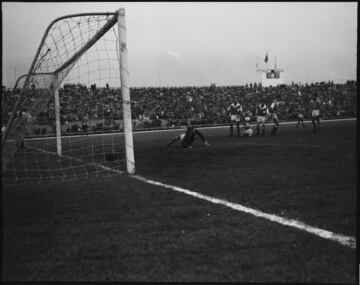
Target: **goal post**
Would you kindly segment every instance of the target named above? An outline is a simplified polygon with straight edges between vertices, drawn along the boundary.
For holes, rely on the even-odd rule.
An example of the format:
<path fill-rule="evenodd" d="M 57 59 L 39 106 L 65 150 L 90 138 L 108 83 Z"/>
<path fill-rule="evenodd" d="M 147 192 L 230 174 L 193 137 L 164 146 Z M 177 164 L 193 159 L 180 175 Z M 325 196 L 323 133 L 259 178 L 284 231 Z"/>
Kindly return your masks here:
<path fill-rule="evenodd" d="M 53 91 L 54 93 L 54 104 L 55 116 L 56 136 L 57 153 L 60 157 L 62 154 L 61 137 L 61 133 L 60 114 L 60 105 L 59 90 L 59 86 L 55 86 Z M 54 79 L 56 81 L 57 81 L 57 77 L 55 74 Z"/>
<path fill-rule="evenodd" d="M 123 103 L 124 132 L 125 140 L 125 145 L 127 166 L 127 172 L 134 175 L 135 171 L 134 150 L 133 145 L 132 122 L 131 113 L 131 109 L 130 92 L 128 84 L 128 73 L 127 50 L 126 37 L 125 14 L 125 9 L 118 9 L 118 31 L 119 35 L 120 57 L 120 69 L 121 87 Z"/>
<path fill-rule="evenodd" d="M 68 129 L 74 128 L 74 132 L 79 132 L 75 125 L 85 121 L 84 117 L 90 117 L 90 131 L 101 132 L 101 127 L 107 120 L 116 121 L 113 126 L 118 126 L 116 131 L 123 129 L 126 171 L 130 174 L 135 174 L 135 165 L 132 126 L 130 90 L 128 84 L 128 70 L 125 17 L 125 9 L 120 9 L 112 13 L 86 13 L 67 15 L 56 19 L 49 24 L 42 38 L 28 73 L 17 80 L 14 89 L 14 99 L 12 104 L 5 104 L 7 109 L 2 112 L 10 113 L 6 123 L 6 128 L 2 129 L 2 154 L 6 154 L 9 145 L 17 147 L 22 146 L 19 140 L 23 140 L 26 132 L 29 128 L 27 118 L 32 118 L 33 121 L 39 121 L 42 113 L 49 114 L 53 121 L 55 149 L 49 143 L 46 150 L 41 147 L 28 146 L 48 154 L 55 153 L 59 156 L 69 158 L 74 154 L 82 157 L 70 162 L 72 175 L 78 175 L 76 171 L 80 166 L 74 167 L 74 163 L 83 159 L 93 166 L 97 163 L 107 162 L 105 158 L 107 151 L 116 152 L 116 159 L 122 152 L 117 142 L 113 139 L 109 142 L 105 139 L 88 138 L 92 145 L 85 145 L 85 139 L 73 140 L 66 138 L 66 148 L 64 144 L 64 121 L 70 121 Z M 4 171 L 14 151 L 1 163 Z M 32 167 L 29 160 L 24 163 L 28 169 Z M 112 98 L 116 104 L 107 102 Z M 111 113 L 116 113 L 116 117 L 110 117 Z M 70 115 L 77 118 L 68 120 Z M 64 120 L 64 112 L 72 113 L 66 115 Z M 122 107 L 115 105 L 121 102 Z M 54 172 L 49 171 L 52 178 Z M 66 85 L 71 87 L 69 92 Z M 87 168 L 84 172 L 89 175 Z"/>

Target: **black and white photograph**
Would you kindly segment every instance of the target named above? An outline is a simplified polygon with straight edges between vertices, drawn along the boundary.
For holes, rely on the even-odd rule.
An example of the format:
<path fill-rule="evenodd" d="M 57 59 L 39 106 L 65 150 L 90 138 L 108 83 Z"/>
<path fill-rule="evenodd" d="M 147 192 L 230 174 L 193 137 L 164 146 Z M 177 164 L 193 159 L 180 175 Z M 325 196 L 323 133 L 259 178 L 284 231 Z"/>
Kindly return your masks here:
<path fill-rule="evenodd" d="M 1 159 L 2 167 L 2 282 L 153 282 L 314 283 L 359 284 L 357 167 L 358 155 L 357 94 L 358 2 L 40 2 L 2 1 L 2 25 Z"/>

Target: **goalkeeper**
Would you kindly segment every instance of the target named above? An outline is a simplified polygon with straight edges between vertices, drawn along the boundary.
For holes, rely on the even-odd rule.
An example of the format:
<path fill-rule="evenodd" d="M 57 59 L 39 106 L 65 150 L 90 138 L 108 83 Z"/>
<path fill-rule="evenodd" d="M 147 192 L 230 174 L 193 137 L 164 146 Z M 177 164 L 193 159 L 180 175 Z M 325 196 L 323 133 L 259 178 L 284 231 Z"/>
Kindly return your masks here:
<path fill-rule="evenodd" d="M 187 127 L 186 133 L 181 134 L 176 136 L 173 140 L 168 143 L 167 146 L 169 147 L 175 142 L 179 140 L 181 141 L 181 144 L 183 148 L 191 148 L 196 136 L 199 136 L 206 146 L 210 146 L 210 145 L 207 141 L 204 135 L 190 124 Z"/>

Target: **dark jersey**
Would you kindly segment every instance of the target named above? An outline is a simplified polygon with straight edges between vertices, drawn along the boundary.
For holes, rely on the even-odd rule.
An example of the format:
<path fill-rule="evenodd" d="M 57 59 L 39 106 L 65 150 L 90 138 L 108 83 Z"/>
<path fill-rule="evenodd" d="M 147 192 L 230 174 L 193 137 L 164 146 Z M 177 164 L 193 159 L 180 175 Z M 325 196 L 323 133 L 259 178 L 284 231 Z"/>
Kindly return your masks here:
<path fill-rule="evenodd" d="M 267 109 L 266 105 L 261 105 L 257 107 L 256 114 L 259 116 L 266 116 L 267 114 Z"/>
<path fill-rule="evenodd" d="M 245 129 L 249 129 L 250 127 L 251 116 L 251 112 L 249 111 L 247 111 L 243 114 L 245 114 L 245 119 L 244 117 L 245 125 Z"/>
<path fill-rule="evenodd" d="M 196 129 L 188 129 L 186 133 L 185 134 L 184 138 L 182 139 L 181 143 L 183 147 L 188 147 L 193 144 L 194 141 L 196 136 L 199 136 L 202 141 L 205 141 L 205 138 L 203 134 Z"/>
<path fill-rule="evenodd" d="M 313 101 L 311 104 L 312 111 L 313 110 L 319 110 L 320 108 L 320 102 L 318 101 Z"/>
<path fill-rule="evenodd" d="M 251 119 L 252 114 L 251 111 L 245 111 L 244 113 L 244 117 L 245 121 L 250 121 Z"/>
<path fill-rule="evenodd" d="M 239 103 L 235 104 L 233 103 L 229 106 L 228 110 L 231 116 L 232 115 L 239 115 L 242 111 L 242 107 Z"/>
<path fill-rule="evenodd" d="M 298 107 L 296 110 L 297 113 L 300 114 L 304 114 L 305 112 L 305 108 L 303 107 Z"/>

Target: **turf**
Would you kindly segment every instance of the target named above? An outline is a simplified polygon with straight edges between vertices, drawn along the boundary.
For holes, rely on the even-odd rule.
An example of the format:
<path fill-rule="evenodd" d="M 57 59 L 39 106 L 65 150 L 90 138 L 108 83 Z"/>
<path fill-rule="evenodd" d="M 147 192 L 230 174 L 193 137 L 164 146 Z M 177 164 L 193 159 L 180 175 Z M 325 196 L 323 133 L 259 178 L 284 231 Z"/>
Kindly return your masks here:
<path fill-rule="evenodd" d="M 89 177 L 38 183 L 28 183 L 5 187 L 3 194 L 3 281 L 152 281 L 169 282 L 173 281 L 254 282 L 321 282 L 356 283 L 356 250 L 331 241 L 294 229 L 160 187 L 147 184 L 124 175 L 87 171 Z M 350 236 L 356 237 L 356 121 L 324 122 L 320 133 L 312 134 L 310 127 L 297 129 L 292 125 L 281 125 L 277 137 L 268 135 L 249 138 L 228 137 L 228 128 L 202 129 L 211 145 L 207 147 L 197 140 L 193 149 L 183 149 L 178 145 L 167 148 L 166 144 L 178 131 L 134 134 L 136 170 L 139 175 L 159 181 L 282 216 L 297 219 L 313 226 Z M 104 142 L 115 139 L 121 141 L 121 134 L 94 139 Z M 28 144 L 42 148 L 41 141 L 32 141 Z"/>

